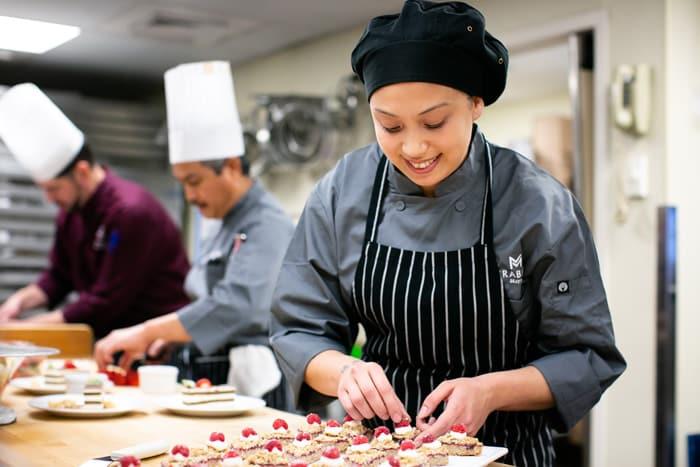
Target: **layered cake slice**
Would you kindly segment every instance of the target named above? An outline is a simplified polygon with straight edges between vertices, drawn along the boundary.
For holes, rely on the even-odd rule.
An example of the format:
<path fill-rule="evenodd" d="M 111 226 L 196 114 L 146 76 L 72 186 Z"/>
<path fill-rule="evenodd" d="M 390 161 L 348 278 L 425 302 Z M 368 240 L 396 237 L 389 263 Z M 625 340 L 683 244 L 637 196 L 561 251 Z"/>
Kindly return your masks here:
<path fill-rule="evenodd" d="M 288 465 L 287 455 L 284 452 L 283 444 L 278 440 L 272 439 L 265 444 L 264 448 L 246 458 L 246 463 L 252 466 L 263 467 L 287 467 Z"/>
<path fill-rule="evenodd" d="M 212 432 L 209 437 L 207 444 L 210 453 L 214 454 L 218 454 L 222 455 L 224 452 L 229 450 L 230 444 L 226 441 L 224 433 L 219 432 Z"/>
<path fill-rule="evenodd" d="M 161 467 L 183 467 L 206 466 L 220 461 L 221 455 L 212 455 L 207 446 L 189 446 L 179 444 L 172 447 L 166 460 L 161 461 Z"/>
<path fill-rule="evenodd" d="M 411 440 L 415 439 L 418 434 L 420 434 L 420 430 L 412 426 L 409 420 L 404 420 L 399 422 L 394 425 L 394 432 L 393 437 L 398 441 L 407 440 Z"/>
<path fill-rule="evenodd" d="M 372 432 L 364 426 L 360 420 L 355 420 L 349 415 L 345 415 L 343 422 L 343 433 L 348 439 L 352 439 L 355 435 L 367 435 Z"/>
<path fill-rule="evenodd" d="M 64 360 L 60 366 L 50 362 L 43 376 L 45 385 L 65 385 L 65 374 L 71 372 L 77 371 L 76 365 L 70 360 Z"/>
<path fill-rule="evenodd" d="M 290 461 L 302 461 L 307 464 L 314 462 L 320 459 L 321 456 L 322 446 L 313 440 L 310 434 L 299 430 L 294 440 L 286 446 L 287 454 Z"/>
<path fill-rule="evenodd" d="M 305 432 L 309 433 L 313 438 L 319 435 L 323 432 L 325 425 L 322 421 L 319 415 L 315 413 L 309 413 L 306 418 L 306 423 L 301 429 Z"/>
<path fill-rule="evenodd" d="M 433 467 L 443 466 L 447 465 L 449 461 L 447 452 L 440 440 L 434 438 L 431 434 L 423 436 L 422 443 L 418 451 L 426 457 L 429 464 Z"/>
<path fill-rule="evenodd" d="M 288 423 L 283 419 L 278 418 L 274 420 L 272 425 L 273 431 L 263 435 L 263 438 L 268 440 L 271 439 L 277 439 L 285 446 L 294 440 L 295 436 L 293 432 L 289 430 Z"/>
<path fill-rule="evenodd" d="M 429 465 L 426 457 L 417 450 L 413 441 L 409 440 L 405 440 L 401 442 L 397 456 L 402 465 L 409 465 L 419 467 L 426 467 Z"/>
<path fill-rule="evenodd" d="M 229 450 L 224 456 L 221 462 L 222 467 L 238 467 L 244 465 L 244 460 L 236 450 Z"/>
<path fill-rule="evenodd" d="M 182 400 L 185 405 L 195 405 L 216 402 L 229 402 L 234 400 L 236 389 L 230 385 L 212 385 L 208 379 L 204 378 L 195 382 L 191 380 L 183 380 Z"/>
<path fill-rule="evenodd" d="M 374 431 L 374 437 L 371 444 L 371 447 L 382 452 L 383 456 L 393 455 L 398 452 L 399 445 L 394 440 L 389 430 L 386 426 L 379 426 Z"/>
<path fill-rule="evenodd" d="M 104 383 L 100 378 L 95 376 L 96 377 L 90 377 L 87 381 L 83 393 L 85 405 L 88 407 L 104 407 L 105 400 L 104 397 Z"/>
<path fill-rule="evenodd" d="M 343 434 L 343 429 L 338 421 L 332 419 L 327 422 L 323 432 L 316 439 L 317 442 L 322 445 L 327 447 L 334 446 L 338 448 L 341 452 L 348 448 L 349 442 L 347 438 Z"/>
<path fill-rule="evenodd" d="M 317 461 L 310 465 L 316 467 L 344 467 L 346 464 L 338 448 L 334 446 L 328 447 L 323 451 L 321 458 Z"/>
<path fill-rule="evenodd" d="M 239 452 L 244 459 L 253 454 L 261 449 L 263 445 L 263 441 L 254 429 L 246 426 L 241 432 L 241 436 L 237 439 L 233 440 L 232 445 L 233 449 Z"/>
<path fill-rule="evenodd" d="M 368 439 L 365 435 L 357 435 L 352 440 L 352 442 L 345 453 L 346 463 L 353 467 L 374 467 L 378 465 L 384 457 L 383 453 L 375 449 L 372 449 Z"/>
<path fill-rule="evenodd" d="M 452 426 L 451 430 L 447 433 L 439 438 L 448 455 L 465 456 L 475 456 L 480 455 L 483 445 L 477 438 L 472 437 L 468 437 L 466 427 L 462 424 L 457 424 Z"/>

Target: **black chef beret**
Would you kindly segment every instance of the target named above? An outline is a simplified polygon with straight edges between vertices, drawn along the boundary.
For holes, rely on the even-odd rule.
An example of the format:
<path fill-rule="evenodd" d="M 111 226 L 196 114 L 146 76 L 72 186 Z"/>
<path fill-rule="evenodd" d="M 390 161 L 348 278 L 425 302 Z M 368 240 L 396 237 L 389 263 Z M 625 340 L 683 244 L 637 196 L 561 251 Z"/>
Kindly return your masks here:
<path fill-rule="evenodd" d="M 384 15 L 372 19 L 351 55 L 352 68 L 365 86 L 368 98 L 380 87 L 394 83 L 419 81 L 441 84 L 463 91 L 469 95 L 482 97 L 486 106 L 496 101 L 505 88 L 508 62 L 508 52 L 505 46 L 485 30 L 485 19 L 479 11 L 464 3 L 455 1 L 440 3 L 423 0 L 407 0 L 400 14 Z"/>

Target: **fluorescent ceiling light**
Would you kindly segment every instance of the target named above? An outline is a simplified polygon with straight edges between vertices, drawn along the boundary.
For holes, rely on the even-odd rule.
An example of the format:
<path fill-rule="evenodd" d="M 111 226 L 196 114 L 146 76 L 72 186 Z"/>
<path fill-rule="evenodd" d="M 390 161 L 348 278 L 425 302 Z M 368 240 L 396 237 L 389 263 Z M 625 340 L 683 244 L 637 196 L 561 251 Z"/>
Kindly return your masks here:
<path fill-rule="evenodd" d="M 42 54 L 56 47 L 77 37 L 80 33 L 79 27 L 65 25 L 40 21 L 17 18 L 5 16 L 0 16 L 0 49 L 39 54 Z"/>

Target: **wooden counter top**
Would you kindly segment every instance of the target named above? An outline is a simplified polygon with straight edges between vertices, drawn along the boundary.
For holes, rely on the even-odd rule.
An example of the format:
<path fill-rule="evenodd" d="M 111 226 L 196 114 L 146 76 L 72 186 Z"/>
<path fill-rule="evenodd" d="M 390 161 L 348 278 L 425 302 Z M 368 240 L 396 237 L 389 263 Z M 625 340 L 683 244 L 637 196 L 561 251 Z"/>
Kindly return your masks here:
<path fill-rule="evenodd" d="M 4 392 L 2 404 L 15 410 L 18 420 L 12 425 L 0 426 L 0 465 L 19 466 L 77 466 L 91 459 L 107 455 L 114 450 L 157 439 L 165 439 L 172 443 L 205 443 L 211 431 L 220 431 L 228 436 L 239 433 L 242 428 L 250 426 L 261 432 L 270 431 L 273 419 L 281 417 L 288 421 L 291 430 L 296 430 L 304 421 L 303 417 L 267 408 L 258 409 L 237 417 L 200 418 L 178 416 L 157 408 L 149 398 L 136 388 L 117 388 L 118 394 L 126 395 L 142 402 L 144 410 L 120 417 L 97 419 L 75 419 L 58 417 L 29 407 L 27 402 L 34 397 L 10 386 Z M 157 466 L 164 457 L 160 456 L 144 461 L 143 466 Z M 502 464 L 491 464 L 495 467 Z"/>

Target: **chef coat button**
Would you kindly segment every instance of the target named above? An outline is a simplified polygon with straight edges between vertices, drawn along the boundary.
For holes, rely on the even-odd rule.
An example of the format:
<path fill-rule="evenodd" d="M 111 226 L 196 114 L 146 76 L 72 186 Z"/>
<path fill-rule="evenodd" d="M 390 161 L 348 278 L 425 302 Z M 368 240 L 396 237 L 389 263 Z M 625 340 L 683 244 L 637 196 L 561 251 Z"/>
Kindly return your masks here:
<path fill-rule="evenodd" d="M 455 209 L 459 212 L 460 212 L 464 211 L 465 207 L 466 207 L 464 202 L 460 200 L 455 205 Z"/>
<path fill-rule="evenodd" d="M 467 28 L 468 32 L 472 32 L 473 31 L 473 27 L 470 25 L 468 25 Z"/>
<path fill-rule="evenodd" d="M 404 201 L 402 200 L 400 200 L 396 202 L 396 207 L 399 211 L 403 211 L 405 209 L 406 205 Z"/>

